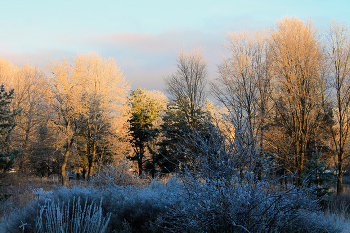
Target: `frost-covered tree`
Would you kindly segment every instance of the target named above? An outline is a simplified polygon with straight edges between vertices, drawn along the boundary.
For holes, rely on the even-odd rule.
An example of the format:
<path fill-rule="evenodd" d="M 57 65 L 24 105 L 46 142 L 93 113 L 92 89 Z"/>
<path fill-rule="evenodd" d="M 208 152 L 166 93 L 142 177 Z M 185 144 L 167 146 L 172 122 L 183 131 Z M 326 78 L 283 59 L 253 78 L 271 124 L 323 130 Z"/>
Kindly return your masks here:
<path fill-rule="evenodd" d="M 50 105 L 53 110 L 53 115 L 50 121 L 52 128 L 56 130 L 57 134 L 57 148 L 61 153 L 63 158 L 60 168 L 60 173 L 62 180 L 64 185 L 66 181 L 65 171 L 70 153 L 72 152 L 76 142 L 83 136 L 87 142 L 86 156 L 90 156 L 89 171 L 91 176 L 96 159 L 96 153 L 97 145 L 103 133 L 105 124 L 118 114 L 118 110 L 125 97 L 127 91 L 129 87 L 116 63 L 111 59 L 103 59 L 97 54 L 83 55 L 76 56 L 71 64 L 66 58 L 62 63 L 50 61 L 48 67 L 50 71 L 49 80 L 49 86 L 45 96 Z M 82 119 L 85 121 L 82 125 Z"/>

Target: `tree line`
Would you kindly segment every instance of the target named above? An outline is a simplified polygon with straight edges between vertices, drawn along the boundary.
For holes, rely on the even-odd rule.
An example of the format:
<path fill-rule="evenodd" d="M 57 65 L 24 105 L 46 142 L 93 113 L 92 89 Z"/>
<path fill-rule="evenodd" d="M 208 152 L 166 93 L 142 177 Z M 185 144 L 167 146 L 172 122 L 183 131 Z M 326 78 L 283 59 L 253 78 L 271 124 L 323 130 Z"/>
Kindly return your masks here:
<path fill-rule="evenodd" d="M 349 31 L 345 23 L 332 22 L 327 33 L 323 35 L 319 34 L 311 21 L 302 21 L 294 17 L 285 17 L 275 23 L 273 29 L 250 32 L 229 32 L 223 45 L 228 54 L 219 65 L 216 80 L 208 81 L 207 62 L 203 49 L 198 48 L 191 51 L 181 50 L 178 54 L 176 71 L 164 80 L 169 99 L 159 92 L 150 92 L 139 88 L 129 93 L 130 87 L 113 59 L 103 59 L 97 54 L 79 55 L 71 62 L 65 59 L 61 62 L 49 61 L 47 74 L 30 65 L 18 69 L 5 60 L 0 60 L 0 83 L 4 85 L 0 97 L 6 100 L 1 102 L 0 121 L 8 126 L 1 125 L 1 156 L 14 166 L 17 172 L 32 172 L 43 175 L 59 173 L 65 185 L 65 170 L 82 170 L 86 179 L 98 172 L 102 164 L 117 163 L 119 158 L 127 158 L 135 162 L 139 176 L 144 172 L 155 175 L 178 171 L 185 167 L 194 169 L 198 163 L 196 155 L 205 156 L 200 145 L 203 140 L 209 141 L 216 128 L 222 132 L 223 140 L 233 141 L 259 153 L 246 153 L 242 158 L 242 164 L 235 166 L 244 175 L 248 170 L 258 179 L 265 175 L 264 164 L 269 160 L 275 167 L 273 176 L 280 177 L 281 182 L 291 182 L 301 185 L 305 178 L 305 172 L 310 170 L 307 162 L 313 160 L 313 152 L 322 150 L 322 159 L 333 163 L 337 178 L 337 192 L 341 193 L 344 189 L 342 179 L 348 165 L 348 146 L 350 90 L 350 75 L 349 71 L 350 45 Z M 217 100 L 217 106 L 207 100 L 209 93 Z M 1 166 L 3 172 L 11 166 Z"/>

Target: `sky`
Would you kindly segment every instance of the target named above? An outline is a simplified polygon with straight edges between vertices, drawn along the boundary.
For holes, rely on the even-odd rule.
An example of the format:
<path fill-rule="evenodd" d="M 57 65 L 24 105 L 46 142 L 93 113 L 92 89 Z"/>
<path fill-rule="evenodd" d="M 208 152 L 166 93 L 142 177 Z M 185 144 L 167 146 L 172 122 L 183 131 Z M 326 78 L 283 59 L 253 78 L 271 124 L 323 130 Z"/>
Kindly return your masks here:
<path fill-rule="evenodd" d="M 45 71 L 49 59 L 60 61 L 65 57 L 70 60 L 79 54 L 99 53 L 103 58 L 113 58 L 132 88 L 142 87 L 148 90 L 156 90 L 165 91 L 164 79 L 176 71 L 176 63 L 177 53 L 182 49 L 190 50 L 201 47 L 205 50 L 205 55 L 208 60 L 209 80 L 217 78 L 217 66 L 221 61 L 226 52 L 222 45 L 225 41 L 227 32 L 251 31 L 259 29 L 273 28 L 275 22 L 286 16 L 295 16 L 302 20 L 311 20 L 320 33 L 325 33 L 331 20 L 344 21 L 350 23 L 350 0 L 295 0 L 291 1 L 283 0 L 183 0 L 122 0 L 4 0 L 0 0 L 0 57 L 20 67 L 26 64 L 32 64 Z"/>

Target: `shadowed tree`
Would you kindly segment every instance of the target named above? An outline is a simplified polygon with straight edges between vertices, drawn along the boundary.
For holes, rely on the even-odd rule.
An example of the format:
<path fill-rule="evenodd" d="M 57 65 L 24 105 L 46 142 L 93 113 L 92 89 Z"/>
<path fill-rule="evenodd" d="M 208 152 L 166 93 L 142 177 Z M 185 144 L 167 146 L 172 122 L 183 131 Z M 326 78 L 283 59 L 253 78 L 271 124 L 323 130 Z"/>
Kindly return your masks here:
<path fill-rule="evenodd" d="M 200 131 L 202 126 L 200 119 L 204 117 L 204 110 L 206 97 L 207 71 L 207 61 L 204 55 L 204 51 L 201 47 L 188 52 L 183 49 L 178 53 L 177 62 L 177 70 L 169 77 L 165 79 L 166 90 L 170 95 L 168 107 L 163 117 L 163 124 L 161 124 L 162 140 L 158 143 L 159 147 L 160 163 L 162 172 L 172 172 L 176 170 L 181 163 L 189 163 L 193 159 L 188 157 L 188 153 L 185 153 L 186 150 L 195 150 L 194 143 L 186 143 L 184 139 L 193 131 Z"/>
<path fill-rule="evenodd" d="M 14 91 L 6 92 L 4 87 L 2 84 L 0 87 L 0 175 L 7 171 L 13 167 L 15 161 L 15 157 L 19 151 L 17 150 L 10 150 L 9 143 L 9 135 L 16 125 L 15 121 L 15 117 L 18 113 L 18 111 L 10 109 L 10 104 L 13 98 L 14 100 Z"/>
<path fill-rule="evenodd" d="M 167 92 L 171 95 L 170 101 L 179 101 L 188 103 L 188 108 L 186 108 L 185 115 L 186 118 L 189 123 L 195 123 L 197 114 L 200 109 L 204 106 L 206 97 L 206 93 L 205 89 L 207 82 L 207 61 L 204 56 L 204 52 L 202 48 L 198 48 L 188 52 L 183 49 L 178 54 L 177 64 L 177 68 L 176 72 L 169 77 L 165 79 L 166 87 Z"/>

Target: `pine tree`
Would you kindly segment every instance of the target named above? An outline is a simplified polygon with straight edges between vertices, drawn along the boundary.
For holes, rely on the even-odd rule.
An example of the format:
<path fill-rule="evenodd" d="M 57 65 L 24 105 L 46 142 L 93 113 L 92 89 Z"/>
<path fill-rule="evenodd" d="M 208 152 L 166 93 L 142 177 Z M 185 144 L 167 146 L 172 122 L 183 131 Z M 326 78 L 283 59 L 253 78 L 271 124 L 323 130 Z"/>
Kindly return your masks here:
<path fill-rule="evenodd" d="M 16 125 L 14 118 L 19 113 L 15 109 L 13 112 L 10 108 L 11 101 L 14 97 L 14 90 L 6 92 L 3 84 L 0 87 L 0 174 L 4 173 L 12 168 L 14 164 L 16 155 L 20 152 L 17 150 L 9 150 L 9 136 L 11 132 Z"/>
<path fill-rule="evenodd" d="M 185 148 L 188 148 L 185 141 L 185 137 L 189 134 L 191 126 L 190 121 L 186 112 L 183 108 L 185 106 L 180 106 L 181 101 L 174 101 L 168 105 L 167 110 L 163 119 L 163 124 L 160 126 L 163 136 L 162 140 L 158 144 L 159 148 L 158 161 L 162 173 L 166 173 L 173 172 L 177 169 L 180 163 L 187 164 L 189 157 L 186 152 Z"/>
<path fill-rule="evenodd" d="M 129 120 L 130 126 L 130 132 L 131 138 L 130 142 L 132 143 L 135 153 L 135 155 L 128 158 L 132 160 L 137 161 L 138 167 L 138 172 L 141 176 L 144 166 L 144 161 L 147 145 L 157 137 L 158 133 L 158 129 L 153 127 L 153 123 L 158 117 L 160 109 L 158 103 L 152 98 L 148 97 L 145 93 L 145 91 L 140 88 L 133 91 L 132 90 L 129 97 L 129 101 L 132 108 L 131 111 L 131 116 Z M 149 163 L 156 160 L 152 159 L 147 162 Z M 154 176 L 154 168 L 153 171 L 152 176 Z"/>
<path fill-rule="evenodd" d="M 322 197 L 325 195 L 330 193 L 329 191 L 330 185 L 329 187 L 329 182 L 333 180 L 333 176 L 331 173 L 326 172 L 330 170 L 330 166 L 329 164 L 327 165 L 325 160 L 320 161 L 320 158 L 323 152 L 319 152 L 316 148 L 316 151 L 312 153 L 312 160 L 308 161 L 304 171 L 304 184 L 308 187 L 312 187 L 314 188 L 313 193 L 317 195 L 317 197 Z"/>
<path fill-rule="evenodd" d="M 158 162 L 162 173 L 166 173 L 173 172 L 183 165 L 190 167 L 195 163 L 193 155 L 201 156 L 201 150 L 198 146 L 197 140 L 208 138 L 208 129 L 211 125 L 209 113 L 200 108 L 191 111 L 191 106 L 186 98 L 178 98 L 169 104 L 161 126 L 161 131 L 163 135 L 162 141 L 158 142 L 159 149 Z"/>

